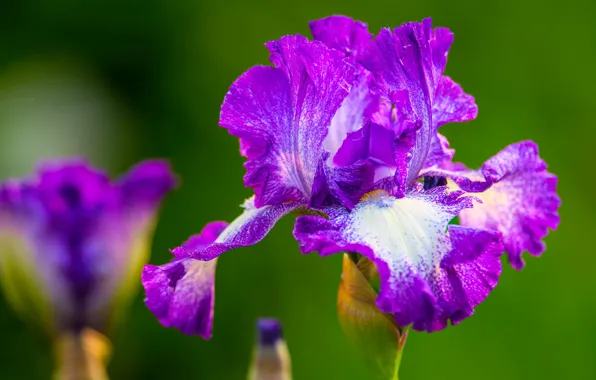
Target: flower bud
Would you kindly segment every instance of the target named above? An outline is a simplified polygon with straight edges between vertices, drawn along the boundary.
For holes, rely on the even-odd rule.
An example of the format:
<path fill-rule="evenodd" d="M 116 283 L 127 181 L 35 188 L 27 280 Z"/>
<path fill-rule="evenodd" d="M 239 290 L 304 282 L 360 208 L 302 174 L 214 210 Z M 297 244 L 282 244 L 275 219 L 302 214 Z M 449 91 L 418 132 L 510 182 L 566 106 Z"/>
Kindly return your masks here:
<path fill-rule="evenodd" d="M 291 380 L 291 363 L 289 353 L 285 342 L 282 335 L 282 325 L 275 319 L 260 319 L 257 324 L 257 344 L 254 351 L 253 360 L 249 374 L 248 380 Z"/>
<path fill-rule="evenodd" d="M 341 326 L 349 340 L 353 342 L 364 354 L 367 359 L 371 362 L 380 379 L 392 379 L 396 378 L 403 347 L 408 332 L 396 323 L 390 314 L 381 313 L 375 303 L 377 294 L 371 284 L 379 277 L 373 262 L 364 257 L 354 257 L 357 261 L 356 263 L 349 254 L 344 254 L 342 268 L 342 274 L 338 294 L 338 313 Z"/>

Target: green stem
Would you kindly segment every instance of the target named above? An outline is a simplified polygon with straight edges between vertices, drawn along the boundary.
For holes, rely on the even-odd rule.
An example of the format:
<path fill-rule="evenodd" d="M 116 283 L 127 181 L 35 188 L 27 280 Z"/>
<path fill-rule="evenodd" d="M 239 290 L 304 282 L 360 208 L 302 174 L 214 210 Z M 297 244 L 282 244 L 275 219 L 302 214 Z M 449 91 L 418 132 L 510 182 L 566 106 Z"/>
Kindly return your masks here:
<path fill-rule="evenodd" d="M 409 327 L 405 327 L 402 332 L 401 336 L 399 340 L 399 344 L 398 348 L 397 353 L 392 380 L 398 380 L 398 374 L 405 345 L 409 330 Z"/>

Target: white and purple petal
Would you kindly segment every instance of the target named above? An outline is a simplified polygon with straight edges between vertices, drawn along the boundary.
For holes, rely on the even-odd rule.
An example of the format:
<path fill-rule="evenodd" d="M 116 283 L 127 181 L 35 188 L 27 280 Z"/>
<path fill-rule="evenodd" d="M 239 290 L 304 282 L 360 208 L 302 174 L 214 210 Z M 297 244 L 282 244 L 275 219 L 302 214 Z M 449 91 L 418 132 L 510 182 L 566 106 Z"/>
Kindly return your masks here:
<path fill-rule="evenodd" d="M 214 282 L 216 259 L 221 253 L 235 248 L 252 245 L 263 239 L 281 217 L 303 205 L 297 202 L 284 204 L 277 206 L 264 206 L 258 209 L 254 205 L 254 196 L 244 203 L 244 212 L 229 225 L 222 222 L 209 223 L 199 235 L 194 236 L 187 242 L 171 251 L 175 257 L 172 262 L 161 266 L 146 265 L 143 274 L 143 282 L 146 292 L 146 304 L 164 326 L 177 328 L 185 334 L 199 335 L 206 339 L 210 339 L 213 314 Z"/>
<path fill-rule="evenodd" d="M 525 250 L 537 257 L 545 250 L 544 238 L 549 230 L 556 230 L 560 220 L 558 211 L 561 201 L 556 192 L 557 177 L 547 171 L 547 165 L 539 156 L 537 145 L 529 140 L 509 146 L 484 163 L 480 171 L 458 171 L 451 177 L 465 191 L 480 191 L 473 194 L 483 202 L 470 209 L 463 211 L 460 216 L 461 225 L 466 226 L 491 229 L 499 231 L 503 234 L 504 245 L 510 262 L 515 269 L 522 269 L 524 265 L 522 254 Z M 489 186 L 486 190 L 481 188 Z"/>
<path fill-rule="evenodd" d="M 494 287 L 500 272 L 499 256 L 502 252 L 499 233 L 487 230 L 469 229 L 453 226 L 448 229 L 448 223 L 464 209 L 472 206 L 472 197 L 460 197 L 461 192 L 445 193 L 446 189 L 442 186 L 422 193 L 411 193 L 401 200 L 379 191 L 368 195 L 351 211 L 342 208 L 328 209 L 329 220 L 315 216 L 302 216 L 297 220 L 294 234 L 304 252 L 318 251 L 323 255 L 345 251 L 363 254 L 375 263 L 379 272 L 381 283 L 377 304 L 381 311 L 393 314 L 397 323 L 404 326 L 411 324 L 418 330 L 434 331 L 444 327 L 449 319 L 455 324 L 472 313 L 474 307 L 483 300 Z"/>
<path fill-rule="evenodd" d="M 142 276 L 142 282 L 146 292 L 145 304 L 164 327 L 175 327 L 185 334 L 190 335 L 198 335 L 205 339 L 210 339 L 212 333 L 215 293 L 215 281 L 216 259 L 209 261 L 202 261 L 182 256 L 176 256 L 172 262 L 161 266 L 145 265 Z M 183 244 L 184 250 L 178 250 L 178 255 L 195 250 L 200 250 L 214 241 L 227 226 L 226 222 L 211 222 L 204 227 L 200 234 L 191 237 L 187 242 Z"/>
<path fill-rule="evenodd" d="M 231 87 L 225 98 L 220 115 L 220 125 L 228 129 L 231 134 L 240 138 L 242 154 L 248 158 L 246 165 L 245 185 L 253 188 L 255 192 L 255 204 L 259 207 L 265 205 L 280 205 L 286 202 L 306 200 L 310 198 L 316 170 L 323 151 L 322 145 L 334 115 L 349 93 L 356 78 L 356 66 L 340 51 L 332 49 L 317 41 L 310 41 L 300 36 L 287 36 L 277 41 L 268 42 L 267 47 L 271 53 L 270 58 L 276 67 L 253 67 L 240 77 Z"/>
<path fill-rule="evenodd" d="M 177 256 L 190 257 L 205 261 L 212 260 L 227 251 L 232 249 L 254 245 L 263 239 L 273 227 L 280 218 L 299 207 L 304 206 L 299 202 L 294 202 L 286 203 L 276 206 L 264 206 L 259 208 L 255 207 L 255 197 L 250 197 L 242 206 L 244 209 L 243 213 L 232 222 L 218 237 L 214 242 L 201 249 L 190 249 L 184 246 L 176 248 L 171 252 Z"/>
<path fill-rule="evenodd" d="M 345 165 L 342 160 L 340 150 L 349 136 L 362 130 L 365 125 L 365 119 L 379 107 L 379 98 L 370 91 L 370 87 L 371 75 L 361 68 L 358 73 L 358 77 L 348 96 L 344 100 L 341 106 L 333 117 L 326 136 L 323 142 L 323 146 L 329 154 L 328 161 L 328 166 L 338 165 L 340 166 Z"/>

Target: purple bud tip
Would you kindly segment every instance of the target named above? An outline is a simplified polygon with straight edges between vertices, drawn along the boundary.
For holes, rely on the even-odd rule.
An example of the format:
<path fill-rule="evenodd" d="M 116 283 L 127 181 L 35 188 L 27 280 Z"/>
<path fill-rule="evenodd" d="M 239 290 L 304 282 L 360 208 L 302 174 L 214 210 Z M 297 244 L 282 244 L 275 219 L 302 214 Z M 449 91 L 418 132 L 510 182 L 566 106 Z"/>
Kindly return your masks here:
<path fill-rule="evenodd" d="M 257 325 L 258 334 L 259 342 L 261 346 L 272 346 L 276 344 L 278 340 L 282 339 L 282 328 L 281 324 L 277 319 L 271 318 L 263 318 L 258 320 Z"/>

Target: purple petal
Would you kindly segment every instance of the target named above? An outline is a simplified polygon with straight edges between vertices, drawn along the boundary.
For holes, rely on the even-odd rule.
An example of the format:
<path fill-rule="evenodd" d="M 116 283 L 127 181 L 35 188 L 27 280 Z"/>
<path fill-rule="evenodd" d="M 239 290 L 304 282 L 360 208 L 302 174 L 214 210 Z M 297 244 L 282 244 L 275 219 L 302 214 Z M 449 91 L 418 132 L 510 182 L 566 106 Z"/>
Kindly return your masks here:
<path fill-rule="evenodd" d="M 329 47 L 343 51 L 345 54 L 354 56 L 368 47 L 371 44 L 372 34 L 368 31 L 367 24 L 357 21 L 345 16 L 335 15 L 310 22 L 309 25 L 314 39 L 322 42 Z"/>
<path fill-rule="evenodd" d="M 174 327 L 189 335 L 198 335 L 206 339 L 210 339 L 212 333 L 216 260 L 202 261 L 184 257 L 173 252 L 177 256 L 172 262 L 161 266 L 145 265 L 142 276 L 142 282 L 146 292 L 145 303 L 149 309 L 157 318 L 161 324 L 167 327 Z M 227 226 L 226 222 L 211 222 L 204 227 L 200 234 L 194 235 L 181 246 L 185 249 L 180 251 L 200 250 L 214 242 Z"/>
<path fill-rule="evenodd" d="M 449 147 L 449 143 L 447 139 L 442 134 L 436 133 L 433 137 L 431 143 L 430 149 L 425 164 L 425 168 L 429 168 L 437 165 L 441 165 L 445 162 L 450 162 L 455 154 L 455 150 Z"/>
<path fill-rule="evenodd" d="M 408 98 L 407 91 L 393 91 L 389 94 L 391 102 L 383 101 L 373 101 L 369 107 L 375 112 L 370 112 L 370 120 L 361 128 L 347 134 L 333 161 L 336 166 L 350 166 L 356 162 L 369 161 L 374 169 L 374 182 L 384 181 L 391 184 L 390 188 L 396 189 L 390 193 L 397 196 L 402 197 L 407 187 L 406 183 L 407 165 L 411 157 L 410 151 L 415 143 L 416 131 L 420 128 L 420 124 L 410 119 L 413 113 Z M 393 182 L 389 177 L 395 177 Z"/>
<path fill-rule="evenodd" d="M 152 207 L 161 202 L 165 194 L 172 190 L 176 185 L 177 180 L 171 169 L 170 165 L 166 161 L 160 160 L 147 160 L 133 167 L 118 183 L 123 200 L 126 205 L 131 207 L 140 206 L 145 206 Z"/>
<path fill-rule="evenodd" d="M 300 36 L 286 36 L 279 40 L 268 43 L 267 47 L 271 52 L 270 59 L 277 67 L 254 67 L 241 76 L 231 87 L 225 98 L 220 117 L 220 125 L 228 129 L 231 134 L 240 138 L 242 154 L 247 157 L 245 184 L 255 190 L 255 204 L 259 207 L 265 205 L 280 205 L 286 202 L 308 199 L 311 194 L 314 177 L 322 152 L 322 144 L 333 116 L 349 93 L 355 78 L 355 66 L 339 51 L 330 49 L 318 42 L 311 42 Z"/>
<path fill-rule="evenodd" d="M 225 252 L 229 250 L 241 247 L 253 245 L 263 239 L 279 219 L 296 208 L 304 205 L 298 202 L 288 203 L 277 206 L 264 206 L 258 209 L 254 206 L 254 197 L 247 200 L 243 206 L 244 212 L 229 225 L 219 236 L 213 243 L 205 247 L 196 248 L 185 246 L 176 248 L 171 252 L 178 257 L 191 257 L 199 260 L 208 261 L 213 259 Z"/>
<path fill-rule="evenodd" d="M 443 328 L 449 319 L 456 323 L 472 313 L 473 307 L 484 299 L 496 284 L 496 279 L 500 273 L 499 256 L 502 251 L 499 233 L 458 227 L 447 229 L 448 222 L 465 208 L 472 207 L 472 198 L 460 198 L 461 192 L 446 194 L 444 186 L 422 193 L 411 193 L 400 199 L 388 196 L 383 192 L 376 192 L 367 196 L 350 212 L 341 208 L 327 210 L 330 220 L 314 216 L 303 216 L 297 219 L 294 234 L 303 252 L 318 251 L 322 255 L 347 251 L 361 253 L 375 262 L 382 282 L 376 304 L 382 311 L 393 314 L 398 324 L 405 325 L 413 324 L 416 330 L 434 331 Z M 487 278 L 483 284 L 481 278 Z"/>
<path fill-rule="evenodd" d="M 320 209 L 340 203 L 351 210 L 364 193 L 369 191 L 373 188 L 375 169 L 375 164 L 369 159 L 357 161 L 346 166 L 331 167 L 326 164 L 327 160 L 325 159 L 320 162 L 319 168 L 316 174 L 313 189 L 313 195 L 309 207 L 316 209 Z"/>
<path fill-rule="evenodd" d="M 453 35 L 448 29 L 442 28 L 431 29 L 431 19 L 426 19 L 421 23 L 407 23 L 395 29 L 393 33 L 387 29 L 383 29 L 376 38 L 371 48 L 364 54 L 360 60 L 363 66 L 379 77 L 379 86 L 383 89 L 388 99 L 391 91 L 407 91 L 410 103 L 417 119 L 423 124 L 417 134 L 412 154 L 408 164 L 407 183 L 413 183 L 426 161 L 432 140 L 435 133 L 432 120 L 433 112 L 433 100 L 446 64 L 448 50 L 453 40 Z"/>
<path fill-rule="evenodd" d="M 210 339 L 212 334 L 215 275 L 216 260 L 208 261 L 202 261 L 188 258 L 179 260 L 161 266 L 145 265 L 142 276 L 142 282 L 146 292 L 145 303 L 149 309 L 165 327 L 175 327 L 185 334 L 190 335 L 198 335 L 205 339 Z"/>
<path fill-rule="evenodd" d="M 453 158 L 455 151 L 449 148 L 449 144 L 446 138 L 438 133 L 438 128 L 446 123 L 470 121 L 476 118 L 478 112 L 478 108 L 473 97 L 464 93 L 461 87 L 447 76 L 443 76 L 440 81 L 433 100 L 432 119 L 435 132 L 432 137 L 431 144 L 427 159 L 424 167 L 428 168 L 440 164 L 445 161 L 449 161 Z"/>
<path fill-rule="evenodd" d="M 465 210 L 460 217 L 460 223 L 465 226 L 498 230 L 503 234 L 505 247 L 510 263 L 517 269 L 523 269 L 522 252 L 526 251 L 538 257 L 546 248 L 542 240 L 548 233 L 548 229 L 555 230 L 560 222 L 558 211 L 561 201 L 556 192 L 557 177 L 546 170 L 547 165 L 539 156 L 537 145 L 529 140 L 509 146 L 487 161 L 481 169 L 482 176 L 486 182 L 492 184 L 488 190 L 475 194 L 484 203 L 475 205 L 473 209 Z M 477 178 L 479 173 L 472 172 L 467 175 L 472 178 Z"/>
<path fill-rule="evenodd" d="M 334 163 L 340 166 L 347 166 L 352 164 L 357 161 L 364 160 L 368 158 L 384 166 L 395 167 L 394 146 L 393 142 L 396 136 L 393 131 L 382 126 L 373 123 L 369 123 L 362 128 L 354 132 L 349 133 L 346 138 L 334 159 Z"/>
<path fill-rule="evenodd" d="M 433 123 L 437 128 L 445 124 L 455 122 L 465 122 L 475 119 L 478 113 L 478 109 L 473 96 L 464 93 L 460 85 L 456 83 L 449 77 L 443 76 L 440 81 L 434 97 L 432 112 Z"/>
<path fill-rule="evenodd" d="M 331 121 L 328 132 L 323 142 L 323 147 L 330 153 L 329 164 L 342 165 L 342 160 L 336 155 L 345 142 L 346 138 L 351 134 L 360 132 L 365 124 L 364 120 L 365 116 L 378 106 L 378 97 L 371 93 L 369 87 L 371 76 L 363 70 L 360 70 L 358 78 L 350 93 L 345 99 Z"/>
<path fill-rule="evenodd" d="M 433 323 L 427 325 L 423 328 L 430 331 L 439 330 L 447 326 L 447 318 L 455 325 L 474 313 L 474 307 L 484 301 L 488 295 L 497 284 L 501 271 L 500 255 L 504 252 L 500 234 L 493 231 L 487 230 L 468 228 L 455 225 L 450 225 L 448 231 L 451 241 L 452 251 L 442 260 L 440 268 L 436 275 L 436 279 L 432 286 L 433 291 L 437 296 L 439 300 L 438 304 L 441 312 Z"/>

